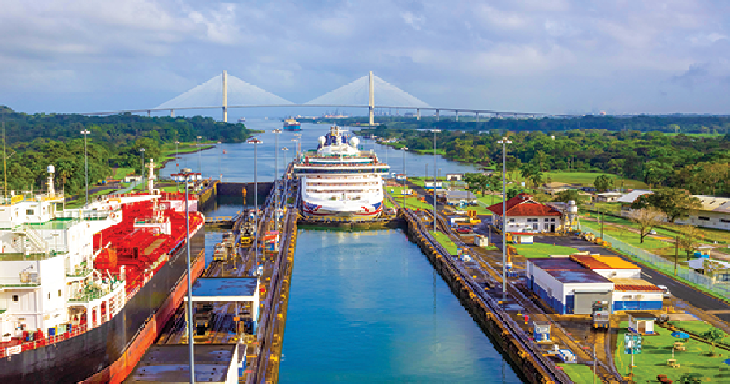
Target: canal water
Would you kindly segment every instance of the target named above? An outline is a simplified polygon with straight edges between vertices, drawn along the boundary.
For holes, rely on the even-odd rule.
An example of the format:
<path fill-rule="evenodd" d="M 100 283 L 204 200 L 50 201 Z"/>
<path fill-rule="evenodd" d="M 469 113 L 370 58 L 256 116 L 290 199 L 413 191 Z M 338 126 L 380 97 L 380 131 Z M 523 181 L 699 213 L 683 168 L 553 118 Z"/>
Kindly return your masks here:
<path fill-rule="evenodd" d="M 439 383 L 521 383 L 519 379 L 458 301 L 415 244 L 409 241 L 402 230 L 382 230 L 353 232 L 299 229 L 280 371 L 280 383 L 321 383 L 325 382 L 380 383 L 386 382 Z"/>
<path fill-rule="evenodd" d="M 409 242 L 403 230 L 385 230 L 352 232 L 320 229 L 299 229 L 280 372 L 281 383 L 312 383 L 335 382 L 364 383 L 443 383 L 521 383 L 511 366 L 505 362 L 415 244 Z M 253 147 L 249 144 L 222 144 L 219 148 L 181 156 L 176 164 L 196 170 L 202 169 L 203 176 L 216 178 L 222 172 L 224 181 L 253 182 Z M 375 149 L 382 161 L 388 161 L 394 173 L 402 173 L 404 154 L 408 175 L 424 175 L 426 161 L 432 173 L 433 156 L 410 153 L 364 141 L 364 149 Z M 265 142 L 258 147 L 258 181 L 270 181 L 274 176 L 274 134 L 269 131 L 281 127 L 281 121 L 247 121 L 247 127 L 267 131 L 258 137 Z M 302 150 L 316 148 L 317 138 L 330 130 L 328 125 L 302 124 Z M 475 171 L 472 167 L 447 161 L 438 156 L 437 168 L 443 174 Z M 283 153 L 291 160 L 295 145 L 293 131 L 280 134 L 280 147 L 288 147 L 290 151 L 280 151 L 280 172 L 284 167 Z M 206 232 L 206 264 L 211 262 L 214 244 L 221 241 L 222 232 L 211 230 Z M 237 205 L 217 205 L 205 214 L 211 216 L 231 216 L 242 208 Z M 175 172 L 175 162 L 170 162 L 161 172 L 163 177 Z"/>
<path fill-rule="evenodd" d="M 222 143 L 215 148 L 190 154 L 181 155 L 177 162 L 170 162 L 160 171 L 161 177 L 166 178 L 177 171 L 176 163 L 180 167 L 190 168 L 195 172 L 201 172 L 204 178 L 218 179 L 221 174 L 223 181 L 242 182 L 254 182 L 254 145 L 243 143 Z M 427 163 L 429 175 L 433 177 L 434 159 L 433 155 L 421 155 L 406 151 L 392 149 L 388 146 L 377 144 L 372 140 L 361 140 L 361 147 L 366 150 L 375 149 L 380 161 L 390 164 L 392 173 L 403 173 L 405 159 L 405 170 L 408 175 L 421 176 L 425 175 Z M 265 120 L 254 120 L 245 123 L 247 128 L 266 131 L 256 136 L 264 143 L 257 144 L 256 155 L 257 176 L 259 181 L 271 181 L 275 173 L 276 134 L 271 131 L 282 127 L 281 121 Z M 296 152 L 295 133 L 301 134 L 301 147 L 302 151 L 317 149 L 317 138 L 329 132 L 330 124 L 319 124 L 303 123 L 301 131 L 285 131 L 279 135 L 279 173 L 283 172 L 286 162 L 291 162 Z M 476 172 L 475 168 L 469 165 L 446 160 L 437 155 L 436 168 L 444 176 L 448 173 L 457 173 Z M 350 131 L 361 129 L 360 127 L 345 128 Z M 286 152 L 280 148 L 287 148 Z"/>

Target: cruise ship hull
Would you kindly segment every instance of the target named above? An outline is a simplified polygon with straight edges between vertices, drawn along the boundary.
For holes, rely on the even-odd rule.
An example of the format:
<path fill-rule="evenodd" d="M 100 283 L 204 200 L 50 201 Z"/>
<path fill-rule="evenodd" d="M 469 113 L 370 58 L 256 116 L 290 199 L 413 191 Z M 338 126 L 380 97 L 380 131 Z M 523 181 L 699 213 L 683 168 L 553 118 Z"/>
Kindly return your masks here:
<path fill-rule="evenodd" d="M 382 203 L 368 204 L 353 204 L 351 201 L 346 204 L 334 204 L 318 203 L 320 204 L 304 202 L 302 210 L 305 216 L 326 216 L 349 217 L 357 216 L 358 217 L 378 217 L 382 212 Z"/>
<path fill-rule="evenodd" d="M 75 382 L 105 382 L 118 383 L 122 382 L 144 354 L 146 350 L 157 338 L 166 322 L 180 304 L 187 287 L 187 267 L 186 248 L 183 240 L 171 253 L 170 259 L 155 274 L 125 305 L 112 319 L 86 332 L 57 343 L 29 350 L 0 359 L 0 383 Z M 192 274 L 196 279 L 203 271 L 205 262 L 203 253 L 205 242 L 204 224 L 191 236 Z"/>

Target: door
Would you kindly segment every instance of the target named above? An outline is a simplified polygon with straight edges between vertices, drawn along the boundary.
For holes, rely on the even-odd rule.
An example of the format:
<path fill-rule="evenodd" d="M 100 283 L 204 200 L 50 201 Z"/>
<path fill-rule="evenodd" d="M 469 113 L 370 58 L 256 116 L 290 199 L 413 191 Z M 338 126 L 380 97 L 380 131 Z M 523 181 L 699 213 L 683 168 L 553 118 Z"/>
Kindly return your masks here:
<path fill-rule="evenodd" d="M 644 334 L 646 331 L 646 322 L 644 321 L 637 321 L 637 330 L 639 334 Z"/>
<path fill-rule="evenodd" d="M 551 233 L 555 233 L 555 224 L 551 224 L 550 227 L 550 231 Z"/>

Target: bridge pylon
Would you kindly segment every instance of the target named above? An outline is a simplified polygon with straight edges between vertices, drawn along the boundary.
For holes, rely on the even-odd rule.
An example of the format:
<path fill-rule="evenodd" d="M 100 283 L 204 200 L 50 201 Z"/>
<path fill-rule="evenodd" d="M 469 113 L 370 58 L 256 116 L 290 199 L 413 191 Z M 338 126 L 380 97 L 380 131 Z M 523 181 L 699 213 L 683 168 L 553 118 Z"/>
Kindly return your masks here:
<path fill-rule="evenodd" d="M 228 114 L 227 109 L 227 71 L 223 69 L 222 76 L 222 104 L 223 122 L 227 123 Z"/>
<path fill-rule="evenodd" d="M 370 127 L 375 125 L 374 118 L 374 109 L 375 105 L 374 98 L 374 81 L 373 72 L 369 70 L 369 123 Z"/>

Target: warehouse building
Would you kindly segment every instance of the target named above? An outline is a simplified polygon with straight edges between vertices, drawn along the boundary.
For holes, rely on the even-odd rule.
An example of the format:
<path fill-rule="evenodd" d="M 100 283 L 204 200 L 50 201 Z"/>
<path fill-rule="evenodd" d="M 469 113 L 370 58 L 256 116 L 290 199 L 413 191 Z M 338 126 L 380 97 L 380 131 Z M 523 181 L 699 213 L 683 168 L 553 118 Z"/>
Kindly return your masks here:
<path fill-rule="evenodd" d="M 663 290 L 651 283 L 641 279 L 641 267 L 615 256 L 581 255 L 572 255 L 568 257 L 555 257 L 539 259 L 531 259 L 527 261 L 527 269 L 528 287 L 559 314 L 591 314 L 593 303 L 597 301 L 606 301 L 611 303 L 612 312 L 619 311 L 636 311 L 659 310 L 663 308 Z"/>
<path fill-rule="evenodd" d="M 528 285 L 543 301 L 560 314 L 591 314 L 594 301 L 610 301 L 614 285 L 610 280 L 570 259 L 564 258 L 551 258 L 531 259 L 527 261 L 527 271 Z"/>

